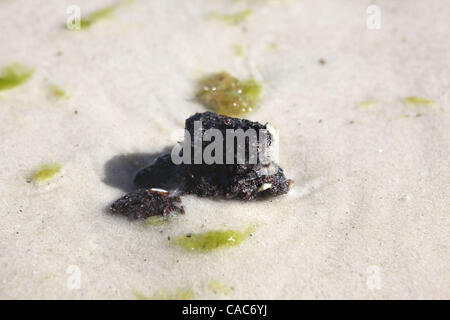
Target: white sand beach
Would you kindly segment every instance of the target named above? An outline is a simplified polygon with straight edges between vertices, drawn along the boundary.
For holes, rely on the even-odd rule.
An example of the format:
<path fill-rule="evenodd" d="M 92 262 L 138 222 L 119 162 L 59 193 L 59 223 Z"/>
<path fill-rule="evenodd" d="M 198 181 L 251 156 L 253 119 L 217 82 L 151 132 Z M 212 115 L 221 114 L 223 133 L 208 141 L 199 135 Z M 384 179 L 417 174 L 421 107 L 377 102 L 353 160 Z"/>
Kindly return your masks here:
<path fill-rule="evenodd" d="M 0 91 L 0 299 L 128 299 L 151 298 L 236 299 L 450 299 L 450 20 L 447 0 L 388 1 L 278 0 L 178 0 L 126 1 L 102 0 L 52 1 L 0 0 L 0 71 L 15 62 L 34 69 L 31 79 L 12 89 Z M 186 213 L 156 226 L 112 215 L 105 209 L 133 187 L 134 174 L 182 138 L 185 118 L 207 109 L 195 100 L 198 80 L 204 75 L 224 70 L 241 79 L 254 78 L 262 83 L 264 92 L 258 109 L 244 117 L 277 127 L 280 135 L 280 164 L 296 186 L 286 195 L 263 201 L 242 202 L 183 196 Z M 221 229 L 243 230 L 254 225 L 252 236 L 238 246 L 206 252 L 189 252 L 173 244 L 175 236 Z M 113 14 L 86 29 L 69 31 L 65 26 L 70 4 L 80 6 L 82 17 L 118 2 Z M 63 170 L 52 178 L 38 183 L 29 178 L 43 164 L 60 163 Z M 379 29 L 367 24 L 369 5 L 376 5 L 381 15 Z M 246 11 L 250 14 L 236 25 L 216 15 L 233 14 Z M 68 96 L 51 94 L 52 84 L 64 90 Z"/>

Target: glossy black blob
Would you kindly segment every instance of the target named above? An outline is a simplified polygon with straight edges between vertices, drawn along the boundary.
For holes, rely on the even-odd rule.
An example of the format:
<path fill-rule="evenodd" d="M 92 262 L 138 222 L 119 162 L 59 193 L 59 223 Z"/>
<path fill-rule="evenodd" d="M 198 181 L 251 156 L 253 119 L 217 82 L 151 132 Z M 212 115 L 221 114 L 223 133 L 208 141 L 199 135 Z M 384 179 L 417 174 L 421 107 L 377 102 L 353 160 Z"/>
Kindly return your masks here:
<path fill-rule="evenodd" d="M 175 165 L 171 160 L 170 154 L 166 154 L 154 160 L 150 166 L 143 169 L 138 172 L 134 180 L 135 185 L 140 188 L 161 188 L 167 190 L 184 189 L 184 165 Z"/>

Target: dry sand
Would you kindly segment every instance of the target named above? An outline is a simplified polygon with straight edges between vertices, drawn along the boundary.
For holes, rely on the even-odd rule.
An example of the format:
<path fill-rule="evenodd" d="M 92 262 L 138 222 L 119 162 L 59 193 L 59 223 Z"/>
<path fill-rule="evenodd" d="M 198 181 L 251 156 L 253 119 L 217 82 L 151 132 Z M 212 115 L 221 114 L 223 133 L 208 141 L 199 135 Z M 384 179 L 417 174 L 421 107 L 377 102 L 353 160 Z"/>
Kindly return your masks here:
<path fill-rule="evenodd" d="M 12 90 L 0 92 L 0 298 L 106 298 L 133 299 L 141 296 L 154 297 L 186 290 L 195 298 L 258 298 L 273 299 L 324 298 L 450 298 L 449 140 L 450 26 L 447 1 L 373 1 L 381 10 L 381 29 L 368 30 L 366 9 L 372 1 L 231 1 L 137 0 L 119 6 L 114 17 L 82 31 L 65 31 L 66 9 L 73 1 L 34 1 L 0 0 L 0 69 L 14 61 L 36 68 L 29 82 Z M 242 78 L 253 77 L 263 82 L 265 93 L 259 109 L 247 118 L 271 124 L 280 129 L 280 161 L 288 176 L 297 182 L 290 194 L 268 201 L 246 203 L 185 197 L 186 214 L 158 227 L 147 226 L 105 213 L 105 207 L 130 188 L 134 172 L 180 138 L 185 118 L 205 109 L 193 100 L 198 78 L 207 73 L 226 70 Z M 169 236 L 219 229 L 244 229 L 250 225 L 258 226 L 252 237 L 240 246 L 203 254 L 189 253 L 172 245 Z M 53 162 L 64 163 L 63 173 L 45 184 L 26 183 L 31 171 L 43 164 Z M 237 27 L 207 17 L 209 12 L 235 12 L 251 7 L 253 14 Z M 113 1 L 77 1 L 83 14 L 104 7 Z M 421 96 L 435 101 L 427 108 L 404 104 L 405 96 Z M 73 95 L 70 99 L 54 99 L 47 88 L 55 83 Z M 233 289 L 226 296 L 209 288 L 210 281 L 217 281 Z M 245 47 L 245 56 L 237 56 L 232 48 L 237 44 Z M 371 106 L 360 106 L 361 101 L 376 100 Z"/>

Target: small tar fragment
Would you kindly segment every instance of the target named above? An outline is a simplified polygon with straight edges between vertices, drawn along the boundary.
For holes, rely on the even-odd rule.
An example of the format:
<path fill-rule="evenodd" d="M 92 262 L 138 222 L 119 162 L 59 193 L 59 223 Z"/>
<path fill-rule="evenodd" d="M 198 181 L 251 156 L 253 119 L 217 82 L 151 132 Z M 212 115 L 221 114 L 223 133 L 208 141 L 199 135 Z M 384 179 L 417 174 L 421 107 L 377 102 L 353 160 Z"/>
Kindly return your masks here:
<path fill-rule="evenodd" d="M 114 202 L 110 209 L 111 212 L 121 214 L 134 219 L 145 219 L 151 216 L 161 215 L 165 216 L 172 212 L 184 213 L 184 209 L 183 206 L 177 206 L 181 201 L 180 196 L 170 196 L 168 191 L 157 189 L 139 189 L 129 193 Z"/>

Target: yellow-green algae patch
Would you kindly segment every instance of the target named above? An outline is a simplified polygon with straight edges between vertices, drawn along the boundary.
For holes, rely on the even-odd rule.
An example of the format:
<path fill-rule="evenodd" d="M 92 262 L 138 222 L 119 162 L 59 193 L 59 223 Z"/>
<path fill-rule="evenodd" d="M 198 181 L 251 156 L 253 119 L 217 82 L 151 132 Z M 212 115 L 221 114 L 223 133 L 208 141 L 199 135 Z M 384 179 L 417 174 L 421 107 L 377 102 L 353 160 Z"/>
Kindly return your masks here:
<path fill-rule="evenodd" d="M 181 236 L 175 238 L 175 243 L 179 246 L 186 250 L 191 251 L 209 251 L 224 247 L 228 247 L 235 246 L 240 244 L 248 238 L 254 230 L 254 227 L 249 227 L 244 232 L 233 230 L 222 230 L 208 231 L 203 233 L 189 234 Z"/>
<path fill-rule="evenodd" d="M 67 99 L 71 97 L 71 95 L 69 94 L 60 87 L 57 85 L 50 85 L 49 88 L 50 91 L 55 98 L 60 99 Z"/>
<path fill-rule="evenodd" d="M 132 293 L 138 301 L 139 300 L 150 300 L 150 297 L 149 297 L 141 292 L 136 290 L 135 289 Z"/>
<path fill-rule="evenodd" d="M 167 290 L 163 290 L 161 291 L 157 294 L 151 297 L 144 294 L 138 291 L 133 291 L 134 296 L 139 300 L 192 300 L 196 297 L 195 296 L 194 292 L 190 289 L 176 289 L 175 291 L 171 292 Z"/>
<path fill-rule="evenodd" d="M 13 63 L 3 69 L 0 75 L 0 91 L 5 90 L 11 89 L 20 85 L 24 83 L 30 79 L 34 71 L 30 68 L 17 63 Z"/>
<path fill-rule="evenodd" d="M 241 57 L 245 55 L 245 49 L 243 45 L 241 44 L 237 44 L 233 45 L 233 51 L 236 56 L 241 56 Z"/>
<path fill-rule="evenodd" d="M 144 220 L 144 225 L 150 227 L 154 227 L 163 225 L 169 222 L 169 218 L 161 216 L 153 216 Z"/>
<path fill-rule="evenodd" d="M 268 47 L 270 48 L 268 49 L 277 50 L 279 48 L 279 44 L 275 42 L 271 42 Z"/>
<path fill-rule="evenodd" d="M 52 178 L 61 171 L 63 165 L 59 164 L 47 164 L 42 166 L 32 174 L 32 180 L 40 182 L 43 181 L 48 180 Z"/>
<path fill-rule="evenodd" d="M 210 17 L 217 20 L 220 20 L 230 25 L 236 25 L 240 24 L 246 20 L 252 13 L 252 11 L 250 10 L 245 10 L 231 14 L 222 14 L 217 12 L 213 12 L 209 14 Z"/>
<path fill-rule="evenodd" d="M 213 281 L 215 280 L 209 282 L 208 288 L 216 293 L 227 295 L 231 293 L 231 288 L 217 281 Z"/>
<path fill-rule="evenodd" d="M 434 101 L 424 98 L 416 96 L 408 96 L 410 97 L 405 97 L 403 100 L 405 103 L 416 106 L 428 106 L 434 103 Z"/>
<path fill-rule="evenodd" d="M 368 100 L 360 102 L 359 106 L 363 108 L 368 108 L 372 106 L 378 102 L 377 100 Z"/>
<path fill-rule="evenodd" d="M 220 72 L 204 78 L 200 81 L 200 86 L 201 88 L 197 94 L 197 99 L 206 107 L 214 112 L 230 116 L 239 116 L 253 111 L 258 105 L 262 88 L 260 83 L 253 79 L 242 81 L 226 72 Z"/>
<path fill-rule="evenodd" d="M 99 10 L 93 12 L 85 18 L 80 19 L 80 26 L 83 30 L 90 27 L 95 23 L 99 21 L 111 18 L 113 16 L 116 9 L 117 5 L 112 5 L 114 6 L 109 6 Z"/>

